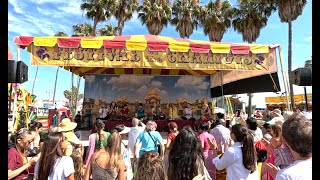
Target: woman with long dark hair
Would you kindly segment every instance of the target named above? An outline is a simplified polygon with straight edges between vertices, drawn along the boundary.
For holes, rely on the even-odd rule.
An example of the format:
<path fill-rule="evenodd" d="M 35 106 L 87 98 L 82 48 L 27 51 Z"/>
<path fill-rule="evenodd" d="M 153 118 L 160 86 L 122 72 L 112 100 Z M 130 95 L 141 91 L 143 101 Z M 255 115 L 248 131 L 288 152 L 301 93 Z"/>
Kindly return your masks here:
<path fill-rule="evenodd" d="M 90 135 L 89 138 L 89 146 L 87 154 L 85 161 L 85 165 L 87 166 L 91 157 L 91 156 L 93 153 L 101 150 L 104 151 L 107 144 L 108 136 L 109 138 L 110 134 L 109 132 L 105 132 L 104 129 L 105 125 L 103 121 L 97 119 L 95 125 L 97 129 L 97 132 Z"/>
<path fill-rule="evenodd" d="M 118 131 L 112 131 L 112 132 L 108 139 L 107 145 L 105 149 L 105 151 L 98 151 L 94 153 L 91 157 L 84 176 L 84 180 L 89 180 L 89 177 L 92 173 L 92 179 L 97 180 L 102 180 L 106 179 L 111 180 L 125 180 L 125 164 L 123 160 L 122 161 L 121 150 L 121 137 Z"/>
<path fill-rule="evenodd" d="M 191 180 L 195 177 L 200 174 L 205 176 L 205 180 L 211 180 L 211 179 L 204 164 L 204 159 L 201 146 L 199 139 L 197 135 L 190 126 L 186 126 L 181 130 L 174 140 L 170 151 L 164 157 L 163 161 L 164 171 L 166 175 L 168 180 Z"/>
<path fill-rule="evenodd" d="M 22 129 L 16 131 L 13 138 L 14 138 L 14 143 L 15 145 L 11 147 L 8 151 L 8 179 L 17 179 L 17 180 L 26 178 L 30 172 L 32 173 L 34 169 L 34 164 L 38 161 L 38 157 L 37 156 L 28 161 L 26 154 L 26 151 L 30 145 L 33 141 L 34 137 L 30 131 L 26 128 L 22 128 Z"/>
<path fill-rule="evenodd" d="M 35 167 L 35 176 L 37 180 L 46 180 L 44 179 L 53 180 L 74 180 L 74 166 L 72 158 L 69 156 L 64 156 L 64 153 L 61 147 L 61 143 L 67 140 L 64 140 L 64 135 L 60 132 L 53 132 L 48 135 L 48 139 L 44 142 L 41 152 L 40 158 Z"/>
<path fill-rule="evenodd" d="M 250 179 L 254 180 L 258 179 L 257 166 L 256 150 L 255 149 L 253 136 L 246 127 L 240 124 L 236 124 L 231 127 L 231 139 L 235 142 L 233 146 L 227 148 L 221 159 L 217 156 L 217 152 L 214 146 L 216 147 L 213 142 L 208 139 L 208 141 L 213 150 L 212 152 L 214 157 L 213 162 L 217 170 L 226 169 L 227 173 L 226 180 L 240 179 L 244 179 L 248 180 Z"/>

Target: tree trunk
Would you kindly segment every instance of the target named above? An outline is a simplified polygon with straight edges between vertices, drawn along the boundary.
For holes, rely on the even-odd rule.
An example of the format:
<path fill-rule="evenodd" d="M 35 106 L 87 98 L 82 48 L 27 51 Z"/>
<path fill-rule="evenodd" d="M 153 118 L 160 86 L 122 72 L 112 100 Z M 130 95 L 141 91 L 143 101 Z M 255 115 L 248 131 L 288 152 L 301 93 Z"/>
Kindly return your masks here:
<path fill-rule="evenodd" d="M 97 18 L 94 18 L 93 30 L 92 31 L 92 36 L 96 36 L 96 28 L 98 23 Z"/>
<path fill-rule="evenodd" d="M 289 21 L 288 24 L 288 32 L 289 30 L 288 35 L 289 35 L 288 40 L 289 40 L 288 47 L 288 73 L 290 74 L 292 70 L 292 21 Z M 294 109 L 295 105 L 294 104 L 294 94 L 293 87 L 292 78 L 289 74 L 290 93 L 291 109 Z"/>
<path fill-rule="evenodd" d="M 75 107 L 74 114 L 78 113 L 76 112 L 77 110 L 77 103 L 78 99 L 79 89 L 81 77 L 79 76 L 78 75 L 77 88 L 75 98 Z"/>
<path fill-rule="evenodd" d="M 55 82 L 54 90 L 53 99 L 53 104 L 55 107 L 56 109 L 55 102 L 55 98 L 56 90 L 57 80 L 58 76 L 59 66 L 57 68 Z"/>
<path fill-rule="evenodd" d="M 118 22 L 118 28 L 117 26 L 118 30 L 118 36 L 121 36 L 122 34 L 123 26 L 124 22 L 123 24 L 122 19 L 119 19 Z"/>

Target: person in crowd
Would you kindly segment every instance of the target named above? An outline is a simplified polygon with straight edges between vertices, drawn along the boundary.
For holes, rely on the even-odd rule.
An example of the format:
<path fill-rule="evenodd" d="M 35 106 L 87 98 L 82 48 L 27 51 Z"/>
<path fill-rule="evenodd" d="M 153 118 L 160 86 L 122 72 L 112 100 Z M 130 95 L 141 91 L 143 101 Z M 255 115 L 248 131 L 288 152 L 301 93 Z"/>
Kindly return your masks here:
<path fill-rule="evenodd" d="M 15 146 L 14 141 L 14 136 L 10 130 L 8 133 L 8 150 L 13 147 Z"/>
<path fill-rule="evenodd" d="M 216 146 L 212 141 L 208 141 L 210 145 L 213 150 L 213 155 L 214 157 L 213 162 L 217 170 L 221 170 L 226 168 L 227 174 L 226 180 L 240 179 L 253 180 L 258 179 L 256 151 L 254 145 L 254 140 L 252 135 L 245 126 L 240 124 L 236 124 L 231 127 L 231 137 L 235 143 L 233 146 L 227 148 L 227 149 L 220 159 L 215 148 Z"/>
<path fill-rule="evenodd" d="M 140 133 L 144 131 L 145 127 L 146 127 L 144 123 L 142 123 L 139 119 L 135 118 L 132 118 L 132 123 L 133 127 L 130 127 L 130 130 L 128 136 L 128 148 L 130 156 L 131 157 L 133 157 L 134 149 L 134 147 L 136 140 Z"/>
<path fill-rule="evenodd" d="M 123 160 L 125 164 L 125 179 L 130 180 L 132 180 L 133 176 L 132 166 L 129 152 L 126 146 L 122 140 L 123 139 L 125 138 L 131 129 L 122 125 L 118 125 L 113 129 L 111 130 L 111 134 L 113 131 L 117 131 L 121 136 L 121 155 Z"/>
<path fill-rule="evenodd" d="M 216 179 L 216 171 L 215 166 L 212 162 L 213 156 L 212 150 L 209 144 L 207 139 L 209 138 L 212 143 L 213 141 L 216 145 L 216 141 L 215 139 L 212 135 L 208 133 L 209 128 L 209 124 L 208 122 L 204 122 L 200 124 L 198 128 L 199 132 L 199 137 L 201 145 L 203 152 L 205 166 L 207 169 L 211 178 L 214 180 Z"/>
<path fill-rule="evenodd" d="M 140 157 L 144 152 L 149 151 L 154 151 L 159 152 L 158 145 L 159 143 L 160 149 L 160 157 L 163 157 L 164 153 L 164 146 L 162 137 L 158 131 L 156 131 L 157 126 L 156 122 L 152 121 L 148 121 L 146 125 L 146 126 L 145 130 L 138 135 L 134 148 L 134 159 L 138 158 L 137 157 L 136 155 L 138 151 L 138 148 L 136 147 L 140 147 L 139 156 Z M 141 144 L 141 148 L 140 146 Z"/>
<path fill-rule="evenodd" d="M 300 114 L 303 115 L 302 109 L 298 107 L 296 107 L 295 110 L 295 112 Z"/>
<path fill-rule="evenodd" d="M 87 153 L 85 160 L 85 165 L 87 166 L 93 153 L 99 151 L 104 151 L 107 144 L 108 138 L 110 135 L 110 133 L 105 131 L 104 130 L 105 125 L 103 121 L 97 119 L 95 125 L 97 129 L 97 133 L 94 133 L 89 136 L 89 145 Z"/>
<path fill-rule="evenodd" d="M 194 120 L 193 115 L 193 111 L 191 107 L 191 103 L 187 103 L 187 107 L 184 108 L 183 112 L 183 116 L 181 118 L 184 120 L 192 120 L 190 119 Z"/>
<path fill-rule="evenodd" d="M 172 146 L 174 140 L 177 135 L 179 134 L 178 127 L 177 123 L 173 122 L 171 122 L 168 124 L 170 133 L 168 135 L 167 142 L 165 146 L 166 148 L 166 150 L 170 150 Z"/>
<path fill-rule="evenodd" d="M 100 113 L 99 119 L 105 120 L 108 119 L 109 111 L 105 106 L 101 106 L 101 108 L 99 110 L 99 115 Z"/>
<path fill-rule="evenodd" d="M 92 179 L 97 180 L 107 179 L 110 180 L 125 180 L 125 164 L 123 160 L 122 161 L 121 150 L 121 137 L 118 131 L 113 131 L 110 135 L 107 142 L 107 146 L 105 147 L 105 151 L 98 151 L 94 153 L 91 157 L 85 172 L 84 178 L 82 179 L 86 180 L 89 180 L 90 175 L 92 175 Z"/>
<path fill-rule="evenodd" d="M 123 108 L 120 110 L 120 118 L 124 120 L 126 120 L 130 118 L 130 112 L 128 108 L 127 104 L 124 104 Z"/>
<path fill-rule="evenodd" d="M 74 178 L 74 166 L 72 158 L 69 156 L 65 156 L 62 149 L 61 148 L 61 143 L 67 140 L 64 140 L 64 135 L 60 132 L 55 132 L 48 135 L 48 138 L 44 143 L 41 153 L 39 161 L 36 163 L 35 170 L 35 176 L 37 180 L 46 180 L 44 179 L 53 180 L 73 180 Z"/>
<path fill-rule="evenodd" d="M 167 179 L 172 180 L 191 180 L 198 175 L 206 176 L 203 178 L 206 180 L 212 180 L 204 164 L 204 159 L 199 139 L 195 133 L 190 126 L 185 126 L 179 133 L 176 137 L 173 143 L 171 150 L 164 156 L 163 161 L 164 172 Z"/>
<path fill-rule="evenodd" d="M 152 107 L 151 112 L 152 112 L 153 120 L 159 120 L 161 115 L 162 115 L 162 113 L 160 105 L 157 104 L 156 101 L 153 101 L 151 107 Z"/>
<path fill-rule="evenodd" d="M 211 109 L 209 107 L 207 103 L 203 104 L 203 106 L 201 110 L 201 119 L 204 121 L 209 121 L 209 120 L 211 116 Z"/>
<path fill-rule="evenodd" d="M 81 129 L 81 124 L 82 118 L 81 113 L 82 112 L 78 111 L 74 119 L 77 124 L 76 130 L 77 128 L 77 130 Z"/>
<path fill-rule="evenodd" d="M 263 112 L 262 115 L 262 120 L 266 121 L 264 122 L 266 123 L 272 125 L 270 124 L 275 124 L 271 121 L 272 119 L 272 113 L 268 110 L 267 110 Z"/>
<path fill-rule="evenodd" d="M 217 151 L 218 155 L 219 155 L 223 154 L 228 147 L 232 144 L 232 140 L 230 136 L 230 130 L 222 125 L 222 119 L 224 119 L 224 114 L 220 113 L 217 113 L 217 119 L 215 122 L 216 126 L 211 130 L 210 134 L 212 134 L 216 141 L 217 145 Z"/>
<path fill-rule="evenodd" d="M 141 119 L 145 117 L 145 111 L 143 107 L 143 104 L 141 103 L 139 103 L 138 107 L 135 111 L 135 117 L 141 120 Z"/>
<path fill-rule="evenodd" d="M 32 144 L 30 145 L 30 149 L 39 148 L 40 138 L 40 133 L 42 130 L 42 123 L 34 121 L 29 124 L 29 129 L 32 133 L 34 136 L 34 140 Z"/>
<path fill-rule="evenodd" d="M 113 100 L 110 104 L 109 111 L 110 120 L 116 120 L 117 118 L 118 107 L 116 102 L 114 101 Z"/>
<path fill-rule="evenodd" d="M 32 158 L 28 161 L 26 154 L 26 151 L 30 145 L 33 141 L 34 137 L 29 129 L 25 128 L 21 128 L 15 132 L 14 139 L 15 146 L 11 147 L 8 151 L 8 179 L 19 180 L 26 178 L 27 178 L 28 174 L 34 172 L 34 166 L 37 161 L 38 161 L 39 157 L 40 156 L 36 156 Z"/>
<path fill-rule="evenodd" d="M 72 158 L 74 165 L 74 171 L 75 169 L 74 176 L 74 180 L 82 180 L 85 172 L 85 170 L 82 157 L 81 155 L 82 154 L 76 151 L 73 151 L 73 152 L 70 157 Z"/>
<path fill-rule="evenodd" d="M 312 179 L 312 122 L 299 113 L 295 113 L 288 118 L 283 124 L 282 129 L 282 138 L 284 142 L 288 145 L 293 156 L 295 161 L 289 166 L 285 168 L 280 170 L 276 175 L 276 180 L 283 180 L 292 179 L 307 180 Z"/>
<path fill-rule="evenodd" d="M 284 121 L 284 118 L 281 113 L 281 110 L 279 109 L 274 109 L 271 114 L 272 116 L 271 124 L 272 123 L 274 123 L 280 125 L 281 127 Z"/>
<path fill-rule="evenodd" d="M 64 111 L 62 111 L 62 113 L 60 117 L 60 121 L 61 121 L 66 118 L 68 118 L 68 117 Z"/>
<path fill-rule="evenodd" d="M 261 130 L 264 137 L 265 134 L 270 134 L 270 124 L 266 122 L 261 126 Z"/>
<path fill-rule="evenodd" d="M 245 122 L 245 118 L 243 116 L 243 112 L 239 109 L 238 108 L 234 116 L 231 121 L 231 126 L 236 125 L 234 124 L 239 124 L 246 125 Z"/>
<path fill-rule="evenodd" d="M 248 117 L 246 121 L 246 124 L 249 131 L 250 132 L 254 135 L 254 141 L 255 143 L 261 140 L 262 140 L 263 136 L 262 131 L 258 126 L 257 120 L 253 117 Z"/>
<path fill-rule="evenodd" d="M 133 180 L 166 180 L 165 177 L 162 161 L 162 159 L 160 158 L 158 153 L 151 151 L 149 152 L 144 152 L 139 159 L 136 176 L 135 177 Z"/>
<path fill-rule="evenodd" d="M 51 125 L 56 126 L 58 126 L 59 113 L 57 109 L 55 107 L 53 117 L 52 118 Z"/>

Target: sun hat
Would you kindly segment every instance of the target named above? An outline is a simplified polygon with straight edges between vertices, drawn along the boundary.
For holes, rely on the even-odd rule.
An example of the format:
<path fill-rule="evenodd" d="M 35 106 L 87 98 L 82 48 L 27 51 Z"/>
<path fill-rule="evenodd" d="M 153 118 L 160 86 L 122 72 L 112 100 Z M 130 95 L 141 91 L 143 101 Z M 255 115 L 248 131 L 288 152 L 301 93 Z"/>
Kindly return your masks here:
<path fill-rule="evenodd" d="M 68 118 L 64 118 L 58 126 L 59 130 L 58 128 L 58 132 L 63 132 L 70 131 L 75 129 L 77 125 L 78 124 L 74 122 L 70 122 L 72 121 Z"/>
<path fill-rule="evenodd" d="M 282 117 L 280 109 L 274 109 L 272 112 L 272 114 L 276 115 L 276 117 Z"/>
<path fill-rule="evenodd" d="M 81 142 L 75 134 L 74 132 L 66 132 L 64 135 L 67 141 L 68 141 L 75 144 L 81 144 Z"/>

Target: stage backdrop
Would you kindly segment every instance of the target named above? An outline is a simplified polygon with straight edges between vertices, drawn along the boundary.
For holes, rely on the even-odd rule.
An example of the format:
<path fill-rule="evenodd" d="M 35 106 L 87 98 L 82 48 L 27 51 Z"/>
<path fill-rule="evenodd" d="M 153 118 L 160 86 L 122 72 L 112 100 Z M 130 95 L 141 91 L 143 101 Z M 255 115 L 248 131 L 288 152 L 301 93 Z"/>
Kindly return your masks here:
<path fill-rule="evenodd" d="M 99 115 L 98 111 L 102 105 L 108 107 L 112 101 L 116 101 L 120 111 L 124 104 L 128 105 L 130 111 L 130 115 L 133 115 L 135 109 L 139 103 L 142 102 L 148 117 L 151 112 L 151 103 L 154 101 L 161 105 L 162 111 L 169 117 L 176 118 L 181 116 L 184 108 L 187 103 L 191 103 L 197 119 L 199 117 L 202 105 L 207 102 L 211 108 L 210 93 L 210 76 L 157 76 L 135 75 L 98 75 L 88 74 L 84 76 L 85 80 L 84 102 L 83 109 L 88 113 Z"/>

